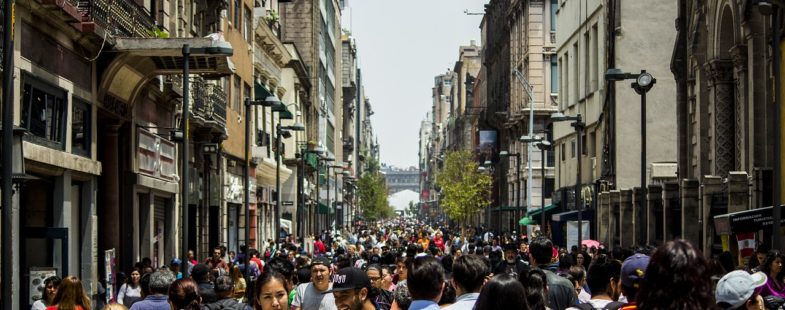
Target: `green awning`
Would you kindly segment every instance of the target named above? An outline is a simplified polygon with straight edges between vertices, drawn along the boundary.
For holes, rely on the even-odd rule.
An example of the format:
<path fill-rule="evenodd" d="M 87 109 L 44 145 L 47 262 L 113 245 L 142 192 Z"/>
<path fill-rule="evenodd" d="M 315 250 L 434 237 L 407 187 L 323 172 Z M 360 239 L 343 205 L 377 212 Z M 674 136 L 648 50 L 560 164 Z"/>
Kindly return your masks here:
<path fill-rule="evenodd" d="M 306 154 L 306 162 L 312 169 L 316 169 L 318 164 L 318 156 L 316 153 L 308 152 Z"/>
<path fill-rule="evenodd" d="M 538 225 L 539 223 L 531 218 L 527 216 L 528 217 L 524 217 L 519 220 L 519 225 L 523 226 L 534 225 Z"/>
<path fill-rule="evenodd" d="M 533 217 L 538 215 L 541 214 L 542 209 L 540 208 L 536 208 L 538 209 L 531 209 L 526 213 L 527 217 Z M 557 208 L 557 206 L 552 204 L 550 205 L 548 205 L 544 208 L 546 213 L 547 212 L 548 212 L 556 208 Z"/>
<path fill-rule="evenodd" d="M 332 209 L 331 209 L 325 204 L 320 202 L 318 203 L 317 214 L 332 214 L 334 213 Z"/>
<path fill-rule="evenodd" d="M 254 83 L 255 99 L 256 100 L 265 100 L 268 96 L 272 96 L 273 95 L 265 86 L 258 83 Z"/>
<path fill-rule="evenodd" d="M 293 120 L 294 118 L 293 114 L 287 110 L 286 110 L 279 112 L 279 119 L 284 120 Z"/>

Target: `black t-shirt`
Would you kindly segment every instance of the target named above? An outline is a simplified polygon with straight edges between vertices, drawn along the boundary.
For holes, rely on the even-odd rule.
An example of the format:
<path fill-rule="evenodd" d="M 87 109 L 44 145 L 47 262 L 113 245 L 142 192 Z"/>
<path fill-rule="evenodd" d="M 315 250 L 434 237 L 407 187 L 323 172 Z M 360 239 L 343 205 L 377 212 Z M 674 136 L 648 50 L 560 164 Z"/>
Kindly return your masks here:
<path fill-rule="evenodd" d="M 530 271 L 530 267 L 521 260 L 516 260 L 515 263 L 510 263 L 504 260 L 499 263 L 494 271 L 495 274 L 499 274 L 504 273 L 513 274 L 517 278 L 518 275 L 522 273 Z"/>

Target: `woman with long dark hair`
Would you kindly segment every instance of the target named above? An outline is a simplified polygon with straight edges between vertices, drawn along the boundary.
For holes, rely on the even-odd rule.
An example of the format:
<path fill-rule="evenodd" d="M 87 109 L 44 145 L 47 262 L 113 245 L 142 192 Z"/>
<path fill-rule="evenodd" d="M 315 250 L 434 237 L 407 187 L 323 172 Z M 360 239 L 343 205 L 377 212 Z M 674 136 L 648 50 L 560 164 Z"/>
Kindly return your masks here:
<path fill-rule="evenodd" d="M 758 292 L 762 297 L 775 296 L 785 298 L 785 285 L 783 282 L 783 276 L 785 276 L 785 272 L 783 270 L 783 263 L 785 257 L 779 250 L 770 250 L 767 255 L 764 261 L 759 267 L 760 271 L 766 274 L 768 278 L 766 284 L 759 289 Z"/>
<path fill-rule="evenodd" d="M 42 293 L 42 298 L 34 302 L 31 309 L 34 310 L 45 310 L 49 306 L 54 304 L 53 301 L 56 294 L 57 294 L 58 288 L 62 281 L 61 277 L 55 276 L 49 276 L 44 281 L 44 289 Z"/>
<path fill-rule="evenodd" d="M 529 310 L 526 298 L 526 291 L 522 283 L 508 273 L 504 273 L 495 276 L 483 286 L 474 308 L 474 310 Z"/>
<path fill-rule="evenodd" d="M 699 250 L 695 248 L 687 240 L 675 239 L 660 246 L 652 255 L 643 280 L 636 300 L 638 304 L 637 308 L 641 310 L 658 309 L 716 309 L 712 284 L 708 270 L 707 262 Z"/>
<path fill-rule="evenodd" d="M 541 269 L 533 269 L 526 273 L 522 273 L 518 276 L 526 291 L 526 300 L 530 310 L 547 310 L 547 276 Z"/>
<path fill-rule="evenodd" d="M 190 279 L 185 278 L 177 280 L 170 285 L 169 292 L 169 301 L 173 308 L 177 310 L 201 310 L 201 298 L 199 292 L 199 288 L 196 282 Z"/>
<path fill-rule="evenodd" d="M 117 297 L 117 301 L 125 306 L 130 308 L 134 302 L 138 301 L 142 299 L 140 282 L 142 273 L 142 268 L 134 267 L 130 273 L 130 275 L 127 280 L 127 283 L 125 283 L 119 288 Z"/>
<path fill-rule="evenodd" d="M 281 274 L 275 271 L 265 272 L 255 285 L 255 298 L 252 305 L 254 310 L 274 310 L 289 309 L 288 298 L 290 287 L 289 289 L 287 279 Z"/>

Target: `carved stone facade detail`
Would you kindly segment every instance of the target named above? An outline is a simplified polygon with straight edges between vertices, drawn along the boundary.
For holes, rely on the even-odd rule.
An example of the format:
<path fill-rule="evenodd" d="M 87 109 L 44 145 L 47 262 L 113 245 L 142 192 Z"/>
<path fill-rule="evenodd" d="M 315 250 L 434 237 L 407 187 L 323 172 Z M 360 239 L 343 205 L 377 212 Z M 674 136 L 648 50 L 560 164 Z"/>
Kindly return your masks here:
<path fill-rule="evenodd" d="M 746 92 L 747 70 L 747 45 L 736 45 L 729 50 L 734 65 L 735 83 L 735 143 L 735 171 L 743 170 L 747 166 L 745 153 L 744 153 L 746 125 L 746 121 L 747 102 L 745 96 Z"/>
<path fill-rule="evenodd" d="M 714 142 L 712 146 L 714 150 L 714 175 L 725 176 L 735 168 L 736 162 L 736 138 L 735 101 L 735 91 L 733 65 L 732 61 L 728 60 L 716 60 L 709 61 L 705 68 L 709 78 L 713 102 L 714 129 L 713 134 Z"/>

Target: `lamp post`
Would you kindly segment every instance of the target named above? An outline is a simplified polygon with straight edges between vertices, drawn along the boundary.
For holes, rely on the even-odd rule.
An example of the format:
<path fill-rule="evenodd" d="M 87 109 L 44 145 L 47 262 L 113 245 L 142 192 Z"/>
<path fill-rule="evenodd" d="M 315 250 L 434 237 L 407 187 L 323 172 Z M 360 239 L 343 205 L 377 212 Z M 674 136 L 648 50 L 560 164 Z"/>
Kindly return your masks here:
<path fill-rule="evenodd" d="M 483 164 L 478 167 L 478 171 L 481 172 L 488 172 L 489 174 L 493 174 L 493 168 L 492 163 L 490 160 L 486 160 Z M 491 229 L 492 224 L 491 217 L 491 206 L 488 206 L 488 208 L 486 208 L 486 223 L 488 227 L 488 229 Z"/>
<path fill-rule="evenodd" d="M 282 196 L 280 192 L 280 167 L 281 157 L 284 153 L 282 149 L 281 136 L 290 137 L 292 131 L 304 131 L 305 129 L 304 124 L 298 123 L 288 126 L 282 126 L 280 120 L 279 121 L 276 127 L 276 194 L 275 217 L 275 226 L 276 242 L 280 241 L 280 214 L 281 198 Z M 283 117 L 279 112 L 279 118 L 283 118 Z"/>
<path fill-rule="evenodd" d="M 524 136 L 519 139 L 522 142 L 531 144 L 532 142 L 541 152 L 541 163 L 540 163 L 542 183 L 541 186 L 541 226 L 540 230 L 544 235 L 546 226 L 545 203 L 544 187 L 545 181 L 545 151 L 551 148 L 551 143 L 548 139 L 546 131 L 545 136 Z"/>
<path fill-rule="evenodd" d="M 327 213 L 325 217 L 325 228 L 331 228 L 332 226 L 330 222 L 331 218 L 330 214 L 330 210 L 332 210 L 332 204 L 330 200 L 330 169 L 333 169 L 333 173 L 335 173 L 335 169 L 342 168 L 344 167 L 340 165 L 328 165 L 327 168 L 327 172 L 326 176 L 327 182 L 327 205 L 328 209 Z M 336 180 L 335 188 L 336 192 L 337 197 L 337 186 L 338 188 L 337 179 L 337 174 L 334 179 Z"/>
<path fill-rule="evenodd" d="M 2 155 L 3 162 L 2 175 L 2 252 L 3 262 L 1 270 L 3 279 L 0 292 L 3 297 L 2 305 L 4 309 L 20 308 L 19 293 L 20 284 L 19 273 L 19 253 L 18 238 L 14 237 L 18 235 L 19 224 L 17 207 L 13 206 L 12 194 L 13 190 L 12 178 L 14 174 L 12 163 L 18 158 L 22 163 L 21 168 L 24 169 L 24 158 L 14 154 L 15 134 L 13 123 L 14 117 L 14 73 L 15 69 L 14 52 L 14 24 L 15 0 L 7 0 L 3 7 L 3 55 L 2 64 L 3 68 L 2 109 L 3 113 L 2 120 L 2 150 L 14 150 L 14 151 L 5 151 Z M 21 137 L 20 139 L 19 151 L 21 151 Z"/>
<path fill-rule="evenodd" d="M 183 226 L 183 237 L 181 257 L 187 257 L 189 234 L 188 230 L 189 222 L 189 199 L 188 195 L 189 175 L 188 163 L 189 159 L 189 140 L 190 100 L 190 56 L 194 54 L 199 55 L 214 55 L 233 56 L 233 50 L 230 44 L 224 41 L 214 41 L 214 46 L 199 48 L 191 48 L 189 44 L 184 44 L 181 51 L 183 58 L 183 81 L 182 116 L 181 125 L 182 137 L 180 155 L 181 153 L 182 173 L 181 183 L 182 188 L 181 195 L 181 203 Z M 187 267 L 184 271 L 184 276 L 188 276 Z"/>
<path fill-rule="evenodd" d="M 326 219 L 329 214 L 329 166 L 327 166 L 325 179 L 327 182 L 327 203 L 325 204 L 327 207 L 327 212 L 322 219 L 325 228 L 327 226 L 326 223 L 327 219 Z M 317 211 L 318 209 L 318 205 L 321 194 L 321 190 L 319 182 L 319 178 L 321 177 L 321 173 L 319 168 L 317 166 Z M 321 161 L 325 162 L 325 164 L 330 163 L 335 161 L 334 155 L 328 155 L 328 157 L 323 158 Z M 318 234 L 323 227 L 320 225 L 316 232 Z"/>
<path fill-rule="evenodd" d="M 520 153 L 510 153 L 507 151 L 501 151 L 499 154 L 500 157 L 514 157 L 516 161 L 516 193 L 517 191 L 515 202 L 516 200 L 516 217 L 516 222 L 519 216 L 520 217 L 522 213 L 520 201 L 521 188 L 520 167 L 521 162 L 520 157 Z M 511 227 L 511 231 L 514 230 L 514 227 Z M 530 194 L 532 193 L 527 193 L 527 198 Z M 526 208 L 530 207 L 528 204 Z"/>
<path fill-rule="evenodd" d="M 645 70 L 641 70 L 640 74 L 622 72 L 620 69 L 612 68 L 606 71 L 605 78 L 608 81 L 621 81 L 631 79 L 635 81 L 630 85 L 640 96 L 641 114 L 640 118 L 641 130 L 640 171 L 640 186 L 642 193 L 640 197 L 639 208 L 643 208 L 646 200 L 645 196 L 646 190 L 646 170 L 647 162 L 646 153 L 647 149 L 646 130 L 646 125 L 647 121 L 646 114 L 646 93 L 656 84 L 656 79 L 649 73 Z M 643 223 L 642 217 L 644 213 L 641 209 L 639 215 L 638 222 Z"/>
<path fill-rule="evenodd" d="M 304 238 L 306 232 L 305 231 L 303 223 L 305 222 L 304 217 L 304 208 L 305 202 L 304 191 L 304 187 L 305 169 L 307 157 L 308 154 L 314 154 L 320 156 L 324 153 L 319 146 L 315 150 L 307 150 L 303 148 L 300 155 L 301 157 L 301 163 L 300 172 L 298 175 L 298 204 L 297 217 L 298 229 L 297 233 L 299 237 Z M 318 158 L 317 160 L 317 167 L 318 165 Z"/>
<path fill-rule="evenodd" d="M 578 211 L 578 246 L 580 247 L 582 240 L 582 201 L 580 198 L 580 192 L 582 169 L 582 140 L 583 130 L 585 127 L 585 123 L 583 123 L 580 113 L 575 116 L 567 116 L 559 112 L 558 112 L 551 115 L 551 121 L 555 122 L 572 121 L 571 126 L 575 129 L 577 136 L 577 172 L 575 188 L 575 204 Z"/>

